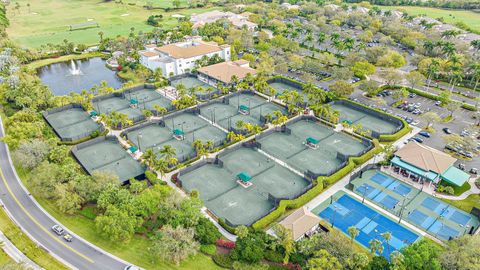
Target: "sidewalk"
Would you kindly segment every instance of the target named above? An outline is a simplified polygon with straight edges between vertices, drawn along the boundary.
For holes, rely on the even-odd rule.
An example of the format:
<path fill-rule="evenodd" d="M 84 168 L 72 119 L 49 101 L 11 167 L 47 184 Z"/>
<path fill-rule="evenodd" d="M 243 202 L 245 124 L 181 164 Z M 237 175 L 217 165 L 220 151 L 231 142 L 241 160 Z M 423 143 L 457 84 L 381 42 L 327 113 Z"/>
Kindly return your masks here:
<path fill-rule="evenodd" d="M 27 257 L 19 250 L 15 247 L 13 243 L 0 231 L 0 237 L 1 247 L 8 256 L 12 258 L 15 262 L 24 264 L 28 269 L 40 270 L 44 268 L 42 268 L 32 261 Z"/>

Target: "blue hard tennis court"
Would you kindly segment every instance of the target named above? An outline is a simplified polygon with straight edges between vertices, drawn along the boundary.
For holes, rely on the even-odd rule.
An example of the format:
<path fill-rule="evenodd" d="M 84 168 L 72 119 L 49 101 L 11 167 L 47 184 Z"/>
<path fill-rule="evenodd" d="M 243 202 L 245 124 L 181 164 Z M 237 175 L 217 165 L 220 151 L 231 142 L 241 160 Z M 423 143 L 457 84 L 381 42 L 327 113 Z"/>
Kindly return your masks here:
<path fill-rule="evenodd" d="M 417 234 L 377 212 L 346 194 L 344 194 L 337 200 L 324 209 L 319 214 L 320 217 L 336 227 L 348 235 L 347 231 L 349 227 L 354 226 L 359 230 L 359 235 L 354 239 L 368 249 L 370 240 L 377 239 L 382 242 L 384 249 L 382 256 L 388 258 L 393 251 L 398 250 L 415 242 L 419 237 Z M 388 244 L 381 235 L 386 232 L 391 232 L 391 239 Z"/>
<path fill-rule="evenodd" d="M 383 206 L 384 208 L 389 209 L 394 209 L 397 205 L 399 202 L 398 200 L 384 192 L 380 191 L 382 190 L 377 189 L 366 183 L 364 183 L 356 189 L 356 192 L 365 197 Z"/>

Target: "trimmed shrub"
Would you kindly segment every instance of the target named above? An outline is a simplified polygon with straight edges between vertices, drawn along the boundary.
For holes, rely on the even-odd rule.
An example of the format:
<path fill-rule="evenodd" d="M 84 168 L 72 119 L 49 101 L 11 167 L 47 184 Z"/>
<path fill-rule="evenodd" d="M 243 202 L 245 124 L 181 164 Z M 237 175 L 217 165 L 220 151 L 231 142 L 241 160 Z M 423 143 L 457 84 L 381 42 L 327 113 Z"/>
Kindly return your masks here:
<path fill-rule="evenodd" d="M 215 245 L 211 244 L 207 245 L 201 245 L 200 247 L 200 251 L 205 254 L 208 255 L 215 255 L 217 250 L 217 247 Z"/>
<path fill-rule="evenodd" d="M 235 234 L 235 227 L 229 226 L 229 225 L 225 223 L 224 219 L 220 218 L 218 221 L 219 225 L 220 225 L 226 230 L 230 233 L 233 234 Z"/>
<path fill-rule="evenodd" d="M 222 247 L 227 249 L 231 249 L 235 248 L 236 245 L 235 242 L 227 240 L 222 239 L 218 239 L 215 243 L 217 246 Z"/>
<path fill-rule="evenodd" d="M 283 261 L 284 256 L 280 253 L 276 251 L 270 250 L 266 250 L 264 254 L 264 258 L 269 261 L 278 263 L 282 263 Z"/>
<path fill-rule="evenodd" d="M 201 243 L 202 244 L 214 244 L 221 236 L 221 235 L 217 228 L 211 221 L 204 217 L 203 217 L 201 218 L 200 218 L 196 226 L 195 227 L 195 239 Z"/>
<path fill-rule="evenodd" d="M 219 266 L 225 268 L 231 269 L 233 266 L 233 261 L 228 254 L 217 254 L 212 256 L 213 261 Z"/>
<path fill-rule="evenodd" d="M 148 169 L 145 173 L 145 177 L 153 184 L 155 184 L 159 182 L 159 180 L 156 174 L 156 173 L 153 172 L 149 170 Z"/>

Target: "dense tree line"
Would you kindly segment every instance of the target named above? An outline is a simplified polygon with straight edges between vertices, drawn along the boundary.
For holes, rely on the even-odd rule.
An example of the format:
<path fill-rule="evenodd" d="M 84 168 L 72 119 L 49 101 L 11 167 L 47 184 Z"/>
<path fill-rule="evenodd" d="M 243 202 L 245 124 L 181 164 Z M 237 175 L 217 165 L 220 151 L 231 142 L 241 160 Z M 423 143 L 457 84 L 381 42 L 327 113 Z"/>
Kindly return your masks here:
<path fill-rule="evenodd" d="M 450 1 L 442 0 L 431 0 L 427 1 L 411 0 L 369 0 L 369 2 L 375 5 L 391 6 L 395 5 L 412 6 L 437 7 L 438 8 L 463 9 L 469 10 L 474 9 L 480 9 L 480 2 L 475 0 L 454 0 Z M 345 2 L 352 3 L 356 3 L 364 1 L 362 0 L 348 0 Z"/>

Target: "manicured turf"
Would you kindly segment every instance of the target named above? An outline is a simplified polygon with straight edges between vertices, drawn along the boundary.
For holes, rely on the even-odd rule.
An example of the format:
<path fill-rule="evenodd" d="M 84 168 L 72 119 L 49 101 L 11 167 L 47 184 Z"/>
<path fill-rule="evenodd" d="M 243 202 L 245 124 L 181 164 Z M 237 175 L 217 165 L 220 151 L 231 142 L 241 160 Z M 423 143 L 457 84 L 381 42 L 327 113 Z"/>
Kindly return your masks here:
<path fill-rule="evenodd" d="M 460 10 L 453 10 L 434 8 L 425 7 L 409 6 L 378 6 L 384 10 L 399 10 L 406 11 L 410 15 L 420 15 L 424 14 L 430 17 L 435 19 L 441 17 L 443 17 L 446 23 L 454 24 L 461 21 L 465 23 L 470 27 L 475 30 L 480 31 L 480 14 L 472 11 Z"/>
<path fill-rule="evenodd" d="M 469 195 L 466 199 L 462 200 L 443 200 L 454 206 L 468 213 L 469 214 L 473 207 L 477 207 L 477 209 L 480 205 L 480 195 L 478 194 L 471 194 L 473 195 Z"/>
<path fill-rule="evenodd" d="M 163 28 L 168 28 L 177 24 L 177 19 L 170 17 L 175 14 L 189 15 L 193 13 L 202 13 L 216 8 L 188 9 L 188 8 L 166 12 L 162 10 L 147 10 L 142 7 L 147 1 L 125 0 L 123 5 L 110 1 L 85 0 L 81 1 L 75 0 L 64 1 L 60 0 L 39 0 L 35 1 L 17 0 L 21 7 L 19 11 L 15 11 L 13 4 L 9 6 L 8 15 L 10 22 L 10 26 L 7 30 L 9 37 L 23 46 L 38 48 L 43 44 L 51 43 L 55 44 L 62 43 L 64 39 L 77 43 L 81 43 L 89 45 L 98 43 L 99 39 L 98 32 L 102 31 L 105 37 L 114 37 L 118 35 L 129 35 L 131 27 L 135 27 L 135 32 L 141 31 L 150 31 L 153 27 L 146 24 L 147 18 L 153 14 L 161 14 L 165 17 L 161 23 Z M 69 25 L 86 23 L 91 21 L 99 23 L 99 28 L 94 27 L 82 30 L 69 31 Z M 161 0 L 155 0 L 153 5 L 164 7 L 170 6 L 173 1 Z M 126 3 L 135 3 L 135 5 L 130 5 Z M 28 2 L 31 8 L 26 7 Z"/>

